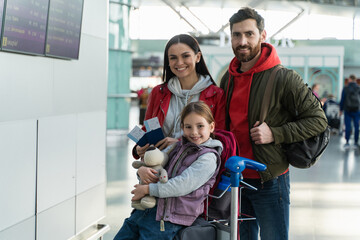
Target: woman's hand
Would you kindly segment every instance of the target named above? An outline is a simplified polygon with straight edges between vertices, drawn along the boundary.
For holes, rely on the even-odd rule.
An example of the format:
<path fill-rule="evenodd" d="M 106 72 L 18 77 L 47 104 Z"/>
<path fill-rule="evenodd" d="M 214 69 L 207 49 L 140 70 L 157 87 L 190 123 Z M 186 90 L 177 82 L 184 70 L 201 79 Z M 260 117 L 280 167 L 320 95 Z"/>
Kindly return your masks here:
<path fill-rule="evenodd" d="M 145 195 L 149 194 L 149 185 L 144 185 L 136 184 L 134 187 L 136 188 L 130 192 L 133 194 L 134 194 L 134 195 L 131 200 L 134 201 L 139 200 L 145 196 Z"/>
<path fill-rule="evenodd" d="M 160 148 L 158 149 L 162 150 L 171 145 L 174 143 L 175 143 L 179 140 L 178 139 L 167 137 L 163 139 L 157 143 L 156 143 L 155 147 Z"/>
<path fill-rule="evenodd" d="M 139 157 L 143 158 L 144 155 L 147 149 L 149 148 L 150 144 L 147 144 L 142 147 L 138 145 L 136 147 L 136 152 Z"/>
<path fill-rule="evenodd" d="M 154 169 L 147 167 L 143 166 L 138 169 L 138 174 L 141 180 L 144 184 L 154 183 L 158 182 L 159 179 L 158 178 L 155 174 L 157 174 L 157 171 Z"/>

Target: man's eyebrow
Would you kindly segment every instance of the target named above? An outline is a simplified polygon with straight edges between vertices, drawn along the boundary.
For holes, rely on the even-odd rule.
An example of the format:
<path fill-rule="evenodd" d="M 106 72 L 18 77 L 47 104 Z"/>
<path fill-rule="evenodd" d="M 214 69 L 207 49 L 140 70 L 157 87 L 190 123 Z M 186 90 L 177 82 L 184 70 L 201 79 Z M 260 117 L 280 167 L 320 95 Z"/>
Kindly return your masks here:
<path fill-rule="evenodd" d="M 231 33 L 235 34 L 234 33 L 238 34 L 245 33 L 252 33 L 256 31 L 253 30 L 248 30 L 244 31 L 240 32 L 242 31 L 234 31 Z"/>

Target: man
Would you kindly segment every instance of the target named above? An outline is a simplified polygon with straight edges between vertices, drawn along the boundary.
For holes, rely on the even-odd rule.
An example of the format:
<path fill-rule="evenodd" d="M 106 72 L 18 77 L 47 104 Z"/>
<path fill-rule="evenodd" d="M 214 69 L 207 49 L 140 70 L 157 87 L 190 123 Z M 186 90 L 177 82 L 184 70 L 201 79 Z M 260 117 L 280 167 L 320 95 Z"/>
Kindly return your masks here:
<path fill-rule="evenodd" d="M 242 8 L 230 18 L 231 40 L 233 51 L 235 56 L 230 63 L 228 73 L 223 76 L 221 86 L 226 93 L 226 112 L 227 128 L 234 133 L 238 141 L 240 150 L 240 156 L 252 159 L 265 164 L 267 168 L 263 173 L 247 169 L 242 173 L 245 181 L 258 188 L 257 191 L 245 189 L 242 193 L 241 205 L 242 213 L 256 217 L 257 221 L 245 221 L 240 224 L 240 233 L 241 239 L 258 239 L 258 232 L 260 227 L 260 235 L 262 240 L 283 240 L 288 239 L 289 223 L 289 165 L 284 155 L 281 144 L 296 142 L 317 135 L 325 130 L 327 125 L 326 117 L 319 102 L 297 73 L 284 67 L 278 71 L 275 79 L 271 96 L 268 114 L 263 123 L 259 122 L 260 109 L 267 81 L 274 67 L 281 63 L 275 49 L 270 44 L 264 43 L 267 34 L 264 28 L 264 20 L 255 10 L 248 8 Z"/>
<path fill-rule="evenodd" d="M 353 121 L 354 127 L 355 128 L 354 135 L 354 145 L 357 149 L 359 147 L 358 142 L 359 135 L 360 103 L 360 88 L 357 83 L 355 75 L 350 75 L 348 81 L 348 85 L 343 89 L 340 104 L 340 116 L 344 110 L 345 114 L 344 113 L 345 128 L 345 135 L 346 143 L 344 147 L 347 149 L 350 147 L 349 142 L 352 129 L 351 121 Z"/>

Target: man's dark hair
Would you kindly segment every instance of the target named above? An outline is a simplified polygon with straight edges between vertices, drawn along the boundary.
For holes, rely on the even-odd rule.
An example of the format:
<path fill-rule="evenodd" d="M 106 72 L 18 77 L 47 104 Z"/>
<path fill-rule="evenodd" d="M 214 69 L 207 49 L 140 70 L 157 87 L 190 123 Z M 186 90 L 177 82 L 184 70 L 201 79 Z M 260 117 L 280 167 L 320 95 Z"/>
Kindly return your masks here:
<path fill-rule="evenodd" d="M 232 31 L 233 24 L 240 22 L 241 22 L 248 19 L 252 19 L 256 20 L 257 25 L 257 29 L 258 27 L 260 33 L 263 31 L 265 26 L 264 19 L 261 15 L 257 14 L 259 13 L 253 9 L 248 7 L 243 7 L 245 8 L 242 8 L 229 19 L 230 25 L 230 30 Z"/>

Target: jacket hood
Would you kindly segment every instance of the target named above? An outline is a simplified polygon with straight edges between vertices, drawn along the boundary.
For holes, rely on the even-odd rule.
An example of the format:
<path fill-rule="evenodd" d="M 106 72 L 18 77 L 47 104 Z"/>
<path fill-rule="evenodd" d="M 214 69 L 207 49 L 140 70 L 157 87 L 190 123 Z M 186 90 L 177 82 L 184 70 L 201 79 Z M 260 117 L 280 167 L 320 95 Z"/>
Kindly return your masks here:
<path fill-rule="evenodd" d="M 253 67 L 248 71 L 246 73 L 253 75 L 255 73 L 270 69 L 271 68 L 281 63 L 281 62 L 274 47 L 270 44 L 266 43 L 262 43 L 261 46 L 261 54 L 259 59 Z M 238 76 L 241 74 L 237 72 L 237 68 L 242 64 L 240 62 L 235 56 L 230 63 L 229 71 L 232 76 Z"/>
<path fill-rule="evenodd" d="M 223 150 L 223 146 L 221 142 L 219 140 L 215 139 L 214 139 L 210 137 L 208 140 L 198 146 L 203 146 L 215 149 L 219 154 L 219 156 L 220 156 Z M 182 138 L 183 144 L 195 144 L 190 142 L 183 136 Z"/>
<path fill-rule="evenodd" d="M 168 87 L 171 92 L 178 97 L 183 98 L 188 98 L 189 96 L 201 93 L 202 91 L 212 84 L 212 82 L 209 75 L 203 76 L 205 75 L 200 75 L 198 82 L 185 94 L 181 87 L 180 81 L 179 80 L 176 76 L 170 79 L 168 83 Z"/>
<path fill-rule="evenodd" d="M 166 115 L 164 124 L 163 125 L 163 129 L 167 136 L 171 136 L 175 138 L 180 138 L 182 134 L 180 123 L 180 113 L 187 103 L 191 101 L 195 101 L 195 99 L 199 99 L 200 93 L 205 89 L 212 84 L 210 76 L 206 76 L 200 75 L 198 82 L 189 90 L 183 90 L 180 83 L 179 79 L 176 77 L 171 78 L 168 83 L 168 88 L 172 95 L 170 102 L 169 109 Z"/>

